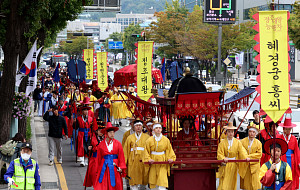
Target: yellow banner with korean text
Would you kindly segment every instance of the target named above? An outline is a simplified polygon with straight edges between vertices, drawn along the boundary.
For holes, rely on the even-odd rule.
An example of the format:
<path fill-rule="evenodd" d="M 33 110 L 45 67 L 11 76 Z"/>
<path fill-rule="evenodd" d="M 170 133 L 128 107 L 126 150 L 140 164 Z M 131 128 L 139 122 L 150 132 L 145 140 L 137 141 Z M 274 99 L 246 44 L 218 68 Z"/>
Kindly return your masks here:
<path fill-rule="evenodd" d="M 154 42 L 152 41 L 139 41 L 138 44 L 137 66 L 137 94 L 142 100 L 147 101 L 152 95 L 151 91 L 152 89 L 152 72 L 151 74 L 152 64 L 153 46 Z"/>
<path fill-rule="evenodd" d="M 93 51 L 95 50 L 91 49 L 84 49 L 84 60 L 86 64 L 86 79 L 93 79 L 93 55 L 94 57 Z"/>
<path fill-rule="evenodd" d="M 101 90 L 103 92 L 108 86 L 108 82 L 107 65 L 107 52 L 97 52 L 97 74 L 98 86 Z"/>
<path fill-rule="evenodd" d="M 277 122 L 287 110 L 289 107 L 289 66 L 288 43 L 288 11 L 259 11 L 259 37 L 260 65 L 260 81 L 261 107 L 270 118 L 275 122 Z"/>

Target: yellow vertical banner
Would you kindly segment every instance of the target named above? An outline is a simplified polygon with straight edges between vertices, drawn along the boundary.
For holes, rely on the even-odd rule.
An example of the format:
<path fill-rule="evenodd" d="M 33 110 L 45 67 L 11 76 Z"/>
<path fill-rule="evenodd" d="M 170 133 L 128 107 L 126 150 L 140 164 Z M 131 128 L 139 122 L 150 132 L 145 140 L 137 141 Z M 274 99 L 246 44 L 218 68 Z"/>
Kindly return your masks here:
<path fill-rule="evenodd" d="M 260 89 L 261 99 L 261 107 L 271 119 L 275 122 L 279 120 L 289 107 L 289 84 L 288 41 L 288 11 L 259 11 L 259 31 L 260 53 L 260 75 L 261 85 Z"/>
<path fill-rule="evenodd" d="M 93 79 L 93 51 L 95 50 L 91 49 L 84 49 L 84 60 L 86 64 L 86 77 L 87 75 L 86 79 Z"/>
<path fill-rule="evenodd" d="M 108 86 L 107 66 L 107 52 L 97 52 L 97 74 L 98 86 L 101 90 L 103 92 Z"/>
<path fill-rule="evenodd" d="M 138 44 L 137 68 L 137 94 L 142 100 L 146 101 L 152 96 L 151 92 L 152 86 L 152 64 L 153 46 L 154 42 L 152 41 L 139 41 Z"/>

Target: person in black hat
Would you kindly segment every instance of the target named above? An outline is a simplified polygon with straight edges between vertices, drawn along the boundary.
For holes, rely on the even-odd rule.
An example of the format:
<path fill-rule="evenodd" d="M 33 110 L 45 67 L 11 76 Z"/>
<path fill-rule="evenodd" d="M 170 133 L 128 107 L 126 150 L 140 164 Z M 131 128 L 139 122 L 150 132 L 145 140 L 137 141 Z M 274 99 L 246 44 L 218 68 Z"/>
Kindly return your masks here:
<path fill-rule="evenodd" d="M 68 137 L 68 133 L 67 126 L 65 118 L 58 113 L 58 108 L 59 107 L 55 106 L 54 107 L 48 110 L 45 114 L 43 118 L 49 123 L 49 130 L 48 134 L 49 140 L 49 164 L 51 167 L 54 163 L 54 147 L 56 147 L 57 151 L 57 157 L 58 163 L 62 164 L 62 146 L 61 146 L 63 135 L 63 129 L 65 134 L 65 139 L 69 138 Z"/>
<path fill-rule="evenodd" d="M 40 190 L 41 182 L 40 180 L 39 169 L 38 163 L 34 160 L 30 158 L 31 156 L 32 150 L 32 146 L 30 143 L 26 142 L 22 144 L 21 151 L 21 157 L 16 159 L 11 162 L 9 167 L 7 171 L 4 176 L 4 179 L 8 182 L 11 189 L 31 189 Z"/>
<path fill-rule="evenodd" d="M 267 140 L 264 145 L 264 149 L 267 154 L 271 155 L 271 159 L 268 162 L 264 163 L 260 169 L 260 173 L 259 175 L 260 181 L 265 188 L 265 190 L 273 190 L 274 188 L 274 179 L 275 181 L 275 188 L 279 190 L 288 190 L 292 189 L 293 184 L 292 183 L 292 174 L 290 166 L 285 162 L 284 162 L 279 158 L 287 152 L 288 148 L 288 147 L 287 143 L 283 140 L 278 138 L 273 138 L 268 140 Z M 275 163 L 272 163 L 274 158 L 275 155 Z M 275 153 L 274 150 L 274 140 L 275 142 Z"/>

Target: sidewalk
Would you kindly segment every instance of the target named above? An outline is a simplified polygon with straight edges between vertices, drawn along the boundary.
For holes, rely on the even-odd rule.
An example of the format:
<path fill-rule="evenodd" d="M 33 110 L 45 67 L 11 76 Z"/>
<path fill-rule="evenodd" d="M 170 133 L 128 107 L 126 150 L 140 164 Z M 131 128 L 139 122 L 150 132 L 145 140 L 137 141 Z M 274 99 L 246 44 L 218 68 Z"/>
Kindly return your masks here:
<path fill-rule="evenodd" d="M 39 166 L 39 170 L 42 184 L 41 189 L 58 190 L 60 189 L 59 186 L 57 171 L 56 170 L 55 165 L 51 166 L 48 165 L 49 161 L 48 156 L 48 149 L 47 132 L 46 128 L 48 128 L 48 123 L 42 121 L 42 117 L 38 117 L 36 116 L 32 118 L 31 128 L 32 132 L 32 139 L 31 139 L 34 151 L 32 157 L 38 161 Z"/>

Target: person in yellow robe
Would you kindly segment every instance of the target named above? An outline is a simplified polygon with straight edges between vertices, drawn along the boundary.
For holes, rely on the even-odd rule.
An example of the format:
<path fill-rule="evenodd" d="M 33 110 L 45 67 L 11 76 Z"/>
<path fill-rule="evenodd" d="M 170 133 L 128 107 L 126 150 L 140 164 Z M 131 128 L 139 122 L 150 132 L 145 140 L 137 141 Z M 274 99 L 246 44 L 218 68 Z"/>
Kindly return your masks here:
<path fill-rule="evenodd" d="M 240 181 L 240 187 L 241 189 L 254 190 L 261 189 L 261 185 L 259 177 L 260 167 L 260 163 L 258 162 L 253 162 L 247 163 L 249 162 L 242 162 L 244 163 L 240 163 L 240 168 L 244 169 L 240 171 L 239 172 L 241 176 Z M 240 141 L 247 152 L 250 159 L 256 159 L 260 160 L 260 159 L 262 155 L 262 144 L 259 140 L 255 138 L 259 133 L 260 131 L 254 123 L 252 126 L 248 126 L 248 137 L 243 139 Z"/>
<path fill-rule="evenodd" d="M 92 90 L 90 89 L 89 88 L 86 96 L 90 98 L 89 101 L 92 103 L 88 106 L 90 106 L 92 111 L 94 112 L 94 104 L 97 100 L 97 98 L 96 97 L 92 95 Z"/>
<path fill-rule="evenodd" d="M 115 93 L 110 99 L 112 104 L 111 109 L 111 113 L 114 119 L 114 124 L 118 125 L 116 126 L 121 126 L 122 124 L 120 119 L 122 119 L 126 118 L 126 113 L 124 111 L 124 104 L 122 96 L 117 88 L 114 89 Z"/>
<path fill-rule="evenodd" d="M 228 126 L 225 127 L 227 134 L 227 138 L 221 141 L 219 145 L 218 146 L 217 155 L 217 159 L 220 160 L 224 160 L 225 164 L 225 165 L 220 166 L 219 171 L 219 185 L 218 190 L 235 190 L 236 188 L 237 182 L 237 178 L 238 164 L 234 162 L 228 162 L 228 160 L 242 159 L 246 159 L 248 161 L 251 159 L 247 157 L 247 153 L 241 142 L 238 139 L 234 138 L 234 130 L 238 129 L 234 125 L 233 127 L 233 123 L 229 121 Z"/>
<path fill-rule="evenodd" d="M 146 164 L 146 167 L 150 167 L 149 172 L 149 185 L 150 189 L 158 188 L 160 190 L 165 190 L 168 186 L 168 177 L 170 174 L 170 167 L 172 162 L 176 160 L 176 156 L 172 148 L 172 146 L 168 138 L 162 135 L 162 124 L 155 121 L 152 126 L 153 130 L 153 136 L 147 139 L 145 147 L 144 156 L 143 162 L 151 162 L 150 166 Z M 170 164 L 151 164 L 154 162 L 167 162 Z"/>
<path fill-rule="evenodd" d="M 127 139 L 130 135 L 134 134 L 134 128 L 133 121 L 136 119 L 132 118 L 127 119 L 131 122 L 129 123 L 131 127 L 131 129 L 127 131 L 123 134 L 122 145 L 124 149 L 124 147 L 125 143 Z"/>
<path fill-rule="evenodd" d="M 80 93 L 79 89 L 76 89 L 75 92 L 74 96 L 75 95 L 75 97 L 74 97 L 76 102 L 78 102 L 83 101 L 84 97 L 85 96 L 81 93 Z"/>
<path fill-rule="evenodd" d="M 225 115 L 221 118 L 223 119 L 217 124 L 217 137 L 219 140 L 219 142 L 224 139 L 226 138 L 226 131 L 224 127 L 225 125 L 226 127 L 228 117 L 229 116 Z M 215 127 L 211 129 L 211 138 L 215 138 Z M 212 126 L 215 126 L 215 123 L 212 123 Z M 222 124 L 222 128 L 220 124 L 221 122 Z M 221 133 L 221 138 L 220 136 Z"/>
<path fill-rule="evenodd" d="M 271 159 L 268 162 L 264 163 L 260 169 L 259 177 L 260 181 L 265 188 L 263 189 L 268 190 L 273 190 L 274 188 L 274 181 L 275 183 L 275 189 L 278 190 L 290 190 L 294 187 L 293 186 L 292 180 L 293 182 L 292 172 L 290 167 L 288 163 L 284 162 L 280 159 L 280 156 L 285 154 L 288 150 L 288 146 L 286 142 L 282 139 L 277 138 L 273 138 L 268 140 L 267 140 L 264 145 L 264 149 L 267 154 L 271 155 Z M 275 140 L 275 154 L 274 152 L 274 148 L 273 146 Z M 275 156 L 275 163 L 273 163 L 273 160 Z"/>
<path fill-rule="evenodd" d="M 143 121 L 139 120 L 135 120 L 133 126 L 134 124 L 134 127 L 135 133 L 129 136 L 126 141 L 125 144 L 124 148 L 125 162 L 127 166 L 128 172 L 128 176 L 132 177 L 129 181 L 129 182 L 131 189 L 132 190 L 138 190 L 140 185 L 144 185 L 144 186 L 148 184 L 148 175 L 145 174 L 145 165 L 140 161 L 143 159 L 144 153 L 144 149 L 146 141 L 150 136 L 147 134 L 142 132 L 143 126 Z"/>

